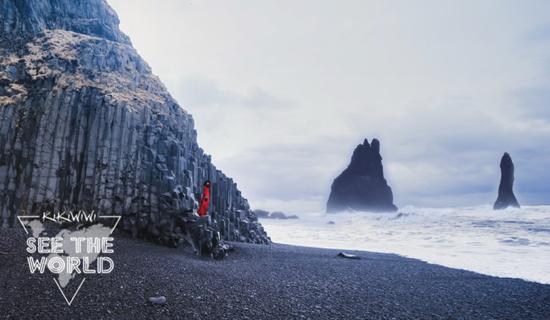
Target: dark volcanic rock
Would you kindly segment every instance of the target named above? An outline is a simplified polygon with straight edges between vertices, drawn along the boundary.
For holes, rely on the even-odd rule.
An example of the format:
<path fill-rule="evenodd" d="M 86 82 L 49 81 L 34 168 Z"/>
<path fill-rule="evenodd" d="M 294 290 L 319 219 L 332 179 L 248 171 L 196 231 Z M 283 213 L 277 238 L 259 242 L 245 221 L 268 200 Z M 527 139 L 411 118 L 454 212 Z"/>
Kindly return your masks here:
<path fill-rule="evenodd" d="M 122 43 L 130 44 L 129 38 L 119 30 L 119 19 L 112 8 L 104 4 L 103 0 L 70 1 L 66 0 L 35 0 L 31 1 L 1 0 L 0 5 L 0 27 L 5 40 L 9 40 L 19 37 L 35 37 L 46 29 L 50 30 L 61 29 L 78 33 L 102 38 Z"/>
<path fill-rule="evenodd" d="M 514 174 L 514 165 L 510 156 L 508 153 L 504 153 L 501 159 L 500 165 L 501 173 L 501 178 L 499 186 L 498 195 L 497 199 L 494 205 L 494 210 L 504 209 L 510 206 L 519 208 L 520 206 L 513 192 Z"/>
<path fill-rule="evenodd" d="M 282 220 L 291 219 L 298 219 L 298 216 L 296 215 L 288 215 L 282 212 L 278 211 L 274 212 L 272 212 L 269 216 L 269 218 L 274 219 L 284 219 Z"/>
<path fill-rule="evenodd" d="M 288 215 L 284 213 L 279 211 L 271 212 L 271 213 L 267 211 L 259 209 L 253 211 L 256 215 L 258 218 L 267 219 L 278 219 L 282 220 L 293 219 L 298 219 L 300 218 L 296 215 L 292 214 L 293 215 Z"/>
<path fill-rule="evenodd" d="M 382 159 L 380 155 L 380 145 L 378 139 L 373 139 L 370 145 L 366 139 L 363 144 L 358 145 L 354 151 L 349 165 L 334 181 L 331 188 L 331 192 L 327 204 L 327 212 L 336 212 L 349 209 L 367 211 L 396 211 L 397 207 L 393 203 L 393 194 L 383 175 Z"/>
<path fill-rule="evenodd" d="M 253 211 L 258 218 L 268 218 L 270 213 L 267 211 L 261 209 L 257 209 Z"/>
<path fill-rule="evenodd" d="M 196 208 L 203 182 L 208 179 L 212 182 L 210 214 L 212 221 L 207 230 L 215 226 L 222 239 L 266 243 L 269 239 L 235 183 L 212 164 L 211 159 L 199 146 L 192 116 L 179 106 L 131 45 L 129 38 L 119 30 L 117 16 L 104 0 L 73 1 L 69 0 L 38 0 L 32 1 L 0 0 L 0 226 L 14 226 L 16 214 L 23 212 L 39 214 L 43 210 L 59 211 L 80 209 L 93 210 L 103 215 L 115 214 L 124 216 L 119 227 L 141 237 L 164 244 L 175 245 L 188 231 L 175 219 Z"/>

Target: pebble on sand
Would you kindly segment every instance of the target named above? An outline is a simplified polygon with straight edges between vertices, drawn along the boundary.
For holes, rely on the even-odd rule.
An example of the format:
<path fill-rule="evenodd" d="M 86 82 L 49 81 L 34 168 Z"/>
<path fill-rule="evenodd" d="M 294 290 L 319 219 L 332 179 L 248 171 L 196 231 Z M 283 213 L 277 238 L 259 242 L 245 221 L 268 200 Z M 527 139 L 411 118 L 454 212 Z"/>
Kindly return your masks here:
<path fill-rule="evenodd" d="M 148 298 L 149 302 L 152 302 L 150 303 L 155 304 L 162 305 L 166 303 L 166 297 L 164 296 L 153 296 Z"/>
<path fill-rule="evenodd" d="M 337 257 L 340 257 L 350 259 L 360 259 L 362 258 L 356 255 L 351 254 L 343 252 L 341 252 L 337 254 Z"/>

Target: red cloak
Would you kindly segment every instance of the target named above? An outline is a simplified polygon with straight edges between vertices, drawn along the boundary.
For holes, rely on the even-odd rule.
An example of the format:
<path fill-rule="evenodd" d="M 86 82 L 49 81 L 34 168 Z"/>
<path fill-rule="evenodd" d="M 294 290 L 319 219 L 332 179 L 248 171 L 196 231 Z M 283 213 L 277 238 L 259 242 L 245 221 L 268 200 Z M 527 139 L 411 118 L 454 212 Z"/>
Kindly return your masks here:
<path fill-rule="evenodd" d="M 198 215 L 202 217 L 207 215 L 210 198 L 210 186 L 208 185 L 204 185 L 203 190 L 203 191 L 198 211 Z"/>

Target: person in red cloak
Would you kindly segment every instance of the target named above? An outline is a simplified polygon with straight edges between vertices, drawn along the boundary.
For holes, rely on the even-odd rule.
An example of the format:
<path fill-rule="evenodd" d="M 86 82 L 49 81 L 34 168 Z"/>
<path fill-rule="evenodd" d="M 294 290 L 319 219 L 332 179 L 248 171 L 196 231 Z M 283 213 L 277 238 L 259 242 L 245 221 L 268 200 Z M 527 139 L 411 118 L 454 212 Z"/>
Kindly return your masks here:
<path fill-rule="evenodd" d="M 208 180 L 204 183 L 203 190 L 203 191 L 198 211 L 198 216 L 203 217 L 207 215 L 210 198 L 210 181 Z"/>

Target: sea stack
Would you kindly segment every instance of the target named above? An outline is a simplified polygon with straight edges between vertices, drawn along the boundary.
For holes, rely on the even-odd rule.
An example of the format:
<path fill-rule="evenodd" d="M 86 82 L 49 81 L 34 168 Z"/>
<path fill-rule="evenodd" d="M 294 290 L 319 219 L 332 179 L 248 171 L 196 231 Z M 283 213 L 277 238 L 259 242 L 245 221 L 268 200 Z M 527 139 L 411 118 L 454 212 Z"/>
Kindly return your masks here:
<path fill-rule="evenodd" d="M 218 169 L 197 142 L 197 134 L 192 116 L 178 104 L 133 47 L 129 38 L 120 30 L 118 17 L 105 0 L 74 1 L 70 0 L 38 0 L 34 1 L 2 0 L 0 4 L 0 227 L 10 227 L 16 224 L 16 215 L 22 212 L 38 214 L 45 211 L 58 212 L 69 210 L 93 210 L 104 215 L 119 215 L 123 217 L 117 228 L 160 243 L 171 243 L 183 234 L 182 229 L 174 224 L 174 220 L 196 208 L 203 183 L 208 180 L 212 181 L 210 215 L 223 240 L 269 243 L 269 239 L 233 180 Z"/>
<path fill-rule="evenodd" d="M 335 179 L 331 187 L 331 192 L 327 204 L 327 212 L 336 212 L 350 209 L 361 211 L 392 212 L 398 209 L 393 203 L 393 194 L 384 177 L 383 173 L 382 158 L 380 154 L 380 142 L 374 138 L 370 144 L 366 138 L 363 143 L 357 146 L 353 153 L 351 161 L 347 168 Z"/>
<path fill-rule="evenodd" d="M 514 165 L 510 156 L 508 153 L 504 153 L 501 159 L 500 165 L 501 173 L 501 178 L 499 186 L 498 195 L 497 199 L 494 205 L 494 210 L 504 209 L 508 207 L 514 207 L 519 208 L 520 206 L 513 192 L 514 174 Z"/>

